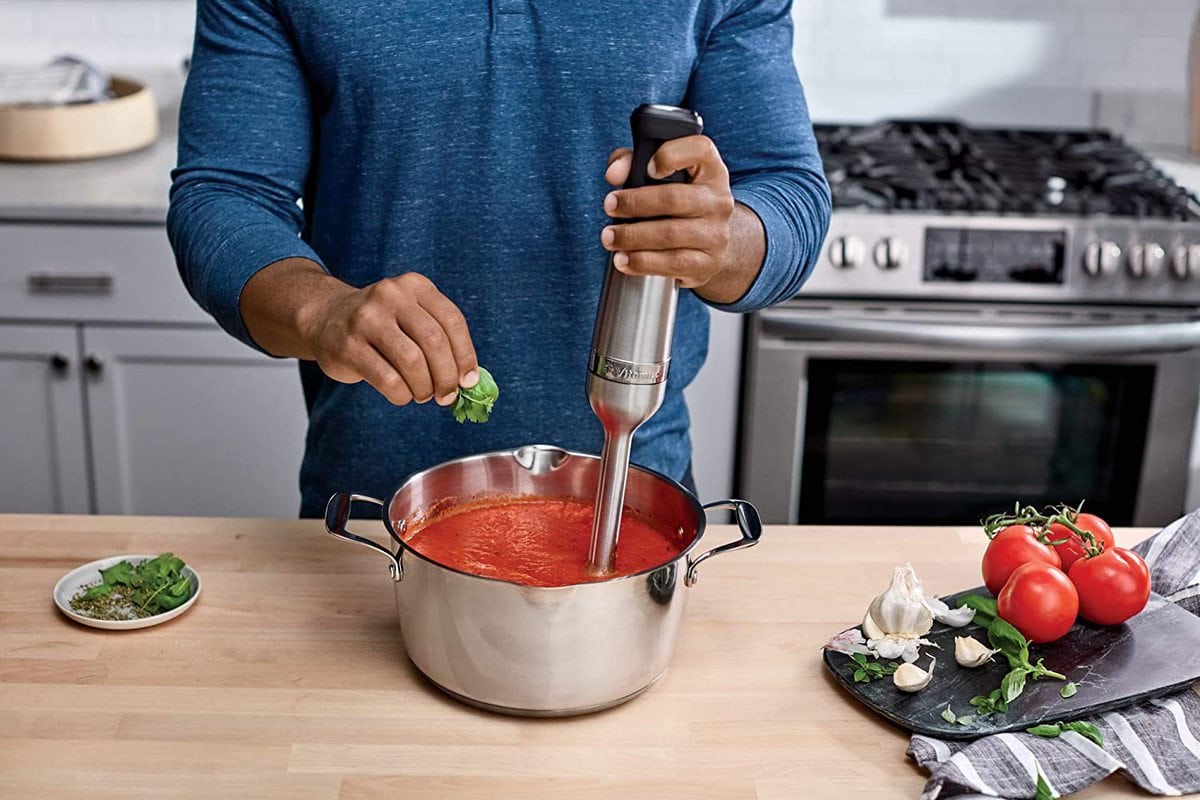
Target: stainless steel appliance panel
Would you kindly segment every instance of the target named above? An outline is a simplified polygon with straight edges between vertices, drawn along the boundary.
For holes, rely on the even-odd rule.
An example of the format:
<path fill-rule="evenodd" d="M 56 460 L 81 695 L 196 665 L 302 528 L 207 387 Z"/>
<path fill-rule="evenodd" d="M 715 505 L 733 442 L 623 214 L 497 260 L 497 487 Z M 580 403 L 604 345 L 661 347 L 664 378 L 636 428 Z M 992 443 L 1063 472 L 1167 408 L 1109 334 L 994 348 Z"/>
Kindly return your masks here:
<path fill-rule="evenodd" d="M 798 302 L 760 314 L 752 325 L 743 445 L 742 488 L 752 489 L 765 519 L 771 522 L 834 521 L 801 518 L 800 508 L 811 505 L 802 496 L 806 451 L 833 446 L 826 442 L 805 442 L 814 397 L 828 396 L 827 386 L 812 387 L 813 376 L 828 382 L 829 372 L 813 366 L 859 361 L 885 364 L 902 373 L 928 363 L 993 365 L 997 372 L 1058 373 L 1069 365 L 1081 376 L 1141 367 L 1125 374 L 1146 376 L 1151 382 L 1141 433 L 1122 443 L 1116 457 L 1140 463 L 1131 520 L 1116 519 L 1116 524 L 1162 524 L 1183 511 L 1187 486 L 1187 470 L 1200 384 L 1200 322 L 1191 322 L 1186 312 L 1135 312 L 1098 308 L 1056 309 L 1037 307 L 984 308 L 975 304 L 926 304 L 902 307 L 845 302 L 827 305 Z M 960 401 L 966 410 L 980 406 L 967 398 Z"/>

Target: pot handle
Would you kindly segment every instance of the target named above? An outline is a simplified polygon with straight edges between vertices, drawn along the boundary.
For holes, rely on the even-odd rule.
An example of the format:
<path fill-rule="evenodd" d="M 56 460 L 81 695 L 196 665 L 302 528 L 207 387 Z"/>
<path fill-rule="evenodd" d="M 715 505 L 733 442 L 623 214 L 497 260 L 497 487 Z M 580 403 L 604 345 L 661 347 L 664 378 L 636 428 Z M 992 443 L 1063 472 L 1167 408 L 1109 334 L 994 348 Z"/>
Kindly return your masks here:
<path fill-rule="evenodd" d="M 328 533 L 334 537 L 365 546 L 384 554 L 389 559 L 389 572 L 393 580 L 397 582 L 403 578 L 403 569 L 399 558 L 387 548 L 367 538 L 350 532 L 346 529 L 353 503 L 357 501 L 374 504 L 382 509 L 384 503 L 372 497 L 344 492 L 338 492 L 331 497 L 327 505 L 325 516 L 325 526 Z"/>
<path fill-rule="evenodd" d="M 736 523 L 742 534 L 741 539 L 715 547 L 692 559 L 688 558 L 688 566 L 685 576 L 685 585 L 690 587 L 698 581 L 697 567 L 708 558 L 722 553 L 754 546 L 759 542 L 762 534 L 762 522 L 756 507 L 748 501 L 733 499 L 703 505 L 704 510 L 727 509 L 735 511 Z"/>

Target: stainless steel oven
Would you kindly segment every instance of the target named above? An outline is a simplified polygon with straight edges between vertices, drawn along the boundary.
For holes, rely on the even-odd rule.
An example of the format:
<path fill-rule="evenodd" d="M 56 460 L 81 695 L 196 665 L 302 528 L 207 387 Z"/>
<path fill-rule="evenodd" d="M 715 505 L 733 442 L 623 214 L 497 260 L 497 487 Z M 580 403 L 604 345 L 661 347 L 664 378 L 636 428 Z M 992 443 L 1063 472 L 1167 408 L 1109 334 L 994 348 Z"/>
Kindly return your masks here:
<path fill-rule="evenodd" d="M 750 323 L 741 470 L 742 493 L 751 493 L 767 521 L 782 523 L 971 523 L 1018 500 L 1035 504 L 1082 500 L 1114 524 L 1161 525 L 1185 509 L 1200 382 L 1200 321 L 1195 309 L 978 303 L 798 300 L 756 315 Z"/>
<path fill-rule="evenodd" d="M 1117 137 L 1103 131 L 975 129 L 953 121 L 890 121 L 871 126 L 817 125 L 815 131 L 832 191 L 834 211 L 823 258 L 798 298 L 752 317 L 749 328 L 739 473 L 742 494 L 753 497 L 768 521 L 815 523 L 969 523 L 1014 503 L 1085 502 L 1115 524 L 1161 525 L 1200 501 L 1200 479 L 1200 460 L 1192 457 L 1200 381 L 1200 203 Z"/>

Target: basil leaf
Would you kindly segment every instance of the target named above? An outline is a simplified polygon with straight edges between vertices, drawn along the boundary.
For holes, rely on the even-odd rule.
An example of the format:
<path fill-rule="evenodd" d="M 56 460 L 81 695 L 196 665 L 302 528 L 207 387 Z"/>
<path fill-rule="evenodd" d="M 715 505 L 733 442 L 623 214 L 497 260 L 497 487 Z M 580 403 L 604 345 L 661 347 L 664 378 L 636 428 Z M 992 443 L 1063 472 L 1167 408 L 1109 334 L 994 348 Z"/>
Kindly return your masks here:
<path fill-rule="evenodd" d="M 957 724 L 964 726 L 971 726 L 973 723 L 973 717 L 968 715 L 969 716 L 961 716 L 956 720 Z"/>
<path fill-rule="evenodd" d="M 855 682 L 861 682 L 866 683 L 870 682 L 866 672 L 864 669 L 857 669 L 854 674 L 854 678 Z"/>
<path fill-rule="evenodd" d="M 460 423 L 467 421 L 478 423 L 487 422 L 499 394 L 498 386 L 490 372 L 482 367 L 478 367 L 479 380 L 476 385 L 468 389 L 460 387 L 455 401 L 451 408 L 454 419 Z"/>
<path fill-rule="evenodd" d="M 1034 800 L 1055 800 L 1056 797 L 1048 783 L 1042 774 L 1039 765 L 1037 776 L 1036 791 Z"/>
<path fill-rule="evenodd" d="M 852 660 L 863 666 L 866 666 L 868 662 L 864 654 L 860 653 L 855 653 L 850 656 Z"/>
<path fill-rule="evenodd" d="M 1025 686 L 1026 680 L 1027 670 L 1023 668 L 1016 668 L 1007 673 L 1001 683 L 1000 689 L 1005 702 L 1011 702 L 1021 695 Z"/>
<path fill-rule="evenodd" d="M 993 618 L 998 617 L 997 605 L 995 599 L 974 594 L 970 594 L 959 598 L 957 605 L 960 607 L 967 607 L 976 611 L 976 616 L 974 621 L 982 625 L 986 625 Z M 981 616 L 988 618 L 987 620 L 981 619 Z"/>
<path fill-rule="evenodd" d="M 1040 724 L 1026 729 L 1026 732 L 1039 737 L 1050 738 L 1058 737 L 1061 732 L 1061 727 L 1057 724 Z"/>
<path fill-rule="evenodd" d="M 121 561 L 108 568 L 100 570 L 100 574 L 105 584 L 114 585 L 118 584 L 131 586 L 135 586 L 135 580 L 136 576 L 134 566 L 127 561 Z"/>
<path fill-rule="evenodd" d="M 1066 722 L 1061 725 L 1062 729 L 1076 732 L 1090 739 L 1099 746 L 1103 747 L 1103 740 L 1101 732 L 1094 724 L 1082 721 Z"/>
<path fill-rule="evenodd" d="M 1060 689 L 1060 696 L 1065 699 L 1074 696 L 1078 690 L 1076 684 L 1072 682 L 1069 682 Z"/>
<path fill-rule="evenodd" d="M 1008 622 L 997 616 L 988 626 L 988 637 L 992 647 L 1001 651 L 1007 658 L 1012 668 L 1024 667 L 1028 665 L 1028 642 L 1022 634 Z"/>
<path fill-rule="evenodd" d="M 941 717 L 949 723 L 952 724 L 956 723 L 957 718 L 955 714 L 948 705 L 945 710 L 941 713 Z"/>

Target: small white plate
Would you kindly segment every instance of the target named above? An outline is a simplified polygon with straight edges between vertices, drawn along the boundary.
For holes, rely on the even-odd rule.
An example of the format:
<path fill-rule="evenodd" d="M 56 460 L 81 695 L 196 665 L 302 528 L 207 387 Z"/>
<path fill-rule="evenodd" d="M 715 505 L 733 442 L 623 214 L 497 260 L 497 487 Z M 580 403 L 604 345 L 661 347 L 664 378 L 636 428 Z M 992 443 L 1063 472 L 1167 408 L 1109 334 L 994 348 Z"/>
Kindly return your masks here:
<path fill-rule="evenodd" d="M 185 565 L 181 573 L 188 578 L 192 589 L 190 597 L 183 604 L 172 610 L 141 619 L 125 620 L 102 620 L 80 614 L 71 608 L 70 601 L 82 587 L 94 584 L 101 580 L 100 570 L 108 568 L 123 560 L 136 564 L 157 557 L 153 555 L 123 555 L 104 558 L 81 566 L 64 575 L 54 587 L 53 598 L 60 611 L 74 621 L 92 627 L 110 630 L 131 630 L 149 627 L 164 623 L 185 613 L 195 602 L 201 591 L 200 576 L 189 566 Z"/>

